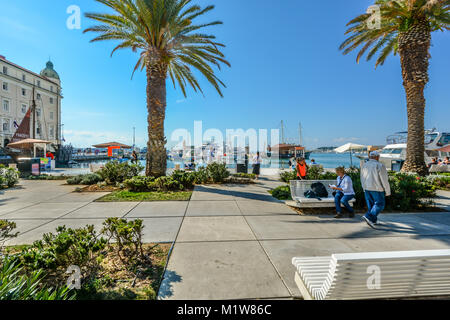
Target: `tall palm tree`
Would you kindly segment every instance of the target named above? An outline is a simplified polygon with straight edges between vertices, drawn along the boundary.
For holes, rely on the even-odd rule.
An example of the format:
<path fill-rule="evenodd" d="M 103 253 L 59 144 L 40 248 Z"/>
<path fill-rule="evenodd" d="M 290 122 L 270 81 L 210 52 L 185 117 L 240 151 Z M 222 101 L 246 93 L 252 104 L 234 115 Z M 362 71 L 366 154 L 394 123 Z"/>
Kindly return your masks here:
<path fill-rule="evenodd" d="M 109 40 L 120 41 L 111 54 L 120 49 L 130 48 L 135 52 L 139 52 L 140 56 L 132 74 L 137 70 L 146 70 L 147 82 L 148 135 L 146 175 L 158 177 L 166 174 L 166 139 L 164 133 L 164 125 L 166 106 L 166 80 L 169 76 L 174 86 L 178 85 L 186 97 L 186 87 L 190 86 L 196 91 L 203 92 L 193 70 L 202 75 L 214 86 L 218 93 L 222 96 L 221 86 L 225 87 L 224 83 L 214 74 L 213 66 L 220 68 L 221 64 L 230 65 L 224 58 L 224 54 L 220 51 L 223 44 L 216 42 L 214 35 L 206 34 L 202 30 L 207 27 L 222 24 L 219 20 L 208 23 L 194 24 L 195 19 L 214 9 L 214 6 L 201 7 L 193 4 L 191 0 L 95 0 L 112 9 L 113 13 L 86 13 L 87 17 L 102 24 L 88 28 L 83 32 L 95 32 L 100 34 L 90 42 Z"/>
<path fill-rule="evenodd" d="M 449 30 L 450 24 L 450 0 L 378 0 L 374 3 L 380 10 L 379 26 L 373 24 L 373 14 L 363 14 L 348 22 L 349 29 L 345 33 L 351 35 L 341 44 L 340 49 L 346 54 L 361 46 L 357 56 L 357 63 L 367 51 L 367 60 L 371 59 L 375 54 L 379 53 L 375 66 L 383 65 L 389 54 L 399 54 L 402 69 L 403 85 L 406 93 L 408 126 L 408 139 L 406 161 L 402 170 L 406 172 L 415 172 L 421 174 L 426 174 L 427 170 L 424 159 L 424 118 L 425 104 L 424 89 L 429 80 L 428 71 L 430 56 L 429 52 L 432 32 Z"/>

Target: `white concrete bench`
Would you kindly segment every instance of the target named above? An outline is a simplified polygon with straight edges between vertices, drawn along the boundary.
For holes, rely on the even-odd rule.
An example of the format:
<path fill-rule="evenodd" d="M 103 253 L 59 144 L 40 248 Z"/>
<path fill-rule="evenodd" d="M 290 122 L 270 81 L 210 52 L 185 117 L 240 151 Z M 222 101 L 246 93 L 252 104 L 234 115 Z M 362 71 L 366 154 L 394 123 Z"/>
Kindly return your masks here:
<path fill-rule="evenodd" d="M 443 296 L 450 294 L 450 250 L 441 250 L 403 251 L 363 253 L 334 254 L 326 257 L 293 258 L 292 262 L 296 269 L 295 280 L 305 300 L 375 299 L 410 297 Z M 377 277 L 378 282 L 373 280 Z"/>
<path fill-rule="evenodd" d="M 291 198 L 296 202 L 298 207 L 301 208 L 329 207 L 335 207 L 334 197 L 332 196 L 333 190 L 328 185 L 336 185 L 336 180 L 291 180 L 290 182 Z M 317 182 L 322 183 L 326 188 L 328 193 L 328 197 L 321 198 L 321 200 L 313 198 L 307 198 L 303 195 L 306 191 L 311 190 L 311 185 Z M 353 206 L 355 199 L 349 201 L 349 205 Z"/>
<path fill-rule="evenodd" d="M 429 170 L 430 173 L 449 173 L 450 171 L 450 165 L 447 165 L 444 164 L 440 165 L 432 165 Z"/>

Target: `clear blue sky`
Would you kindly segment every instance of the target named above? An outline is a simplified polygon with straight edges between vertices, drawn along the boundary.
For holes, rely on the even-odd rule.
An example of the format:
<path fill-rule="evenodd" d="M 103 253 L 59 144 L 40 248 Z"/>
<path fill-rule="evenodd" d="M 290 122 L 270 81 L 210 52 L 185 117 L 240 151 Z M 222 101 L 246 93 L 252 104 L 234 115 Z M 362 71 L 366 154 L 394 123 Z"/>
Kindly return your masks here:
<path fill-rule="evenodd" d="M 374 62 L 355 63 L 355 54 L 344 56 L 337 50 L 344 37 L 345 25 L 352 18 L 365 11 L 372 1 L 360 0 L 333 1 L 267 0 L 200 0 L 200 5 L 215 4 L 217 8 L 207 16 L 208 20 L 221 19 L 224 25 L 209 29 L 228 47 L 224 51 L 233 68 L 220 70 L 218 74 L 227 85 L 223 99 L 201 78 L 205 96 L 190 91 L 188 100 L 168 82 L 168 100 L 166 124 L 167 135 L 177 128 L 192 129 L 194 120 L 203 120 L 203 129 L 216 128 L 221 130 L 239 128 L 279 128 L 279 120 L 285 120 L 288 137 L 296 138 L 298 122 L 302 121 L 304 140 L 307 147 L 338 145 L 350 141 L 365 144 L 383 144 L 387 135 L 407 128 L 406 107 L 398 56 L 390 58 L 384 66 L 374 70 Z M 83 12 L 104 11 L 103 6 L 91 0 L 50 0 L 46 1 L 24 0 L 11 1 L 0 0 L 0 54 L 5 55 L 7 59 L 36 72 L 41 70 L 50 56 L 62 80 L 64 98 L 62 115 L 66 140 L 77 146 L 87 146 L 107 140 L 117 140 L 128 143 L 132 142 L 132 127 L 136 126 L 137 144 L 143 146 L 146 141 L 146 121 L 145 74 L 138 72 L 131 81 L 131 74 L 138 55 L 129 51 L 122 51 L 109 58 L 114 43 L 88 43 L 94 34 L 82 34 L 82 30 L 70 30 L 66 28 L 67 7 L 74 4 L 79 6 Z M 449 83 L 450 63 L 450 33 L 434 33 L 431 51 L 430 83 L 427 88 L 426 128 L 436 127 L 443 131 L 450 131 L 450 87 Z M 92 22 L 82 17 L 82 29 L 87 28 Z"/>

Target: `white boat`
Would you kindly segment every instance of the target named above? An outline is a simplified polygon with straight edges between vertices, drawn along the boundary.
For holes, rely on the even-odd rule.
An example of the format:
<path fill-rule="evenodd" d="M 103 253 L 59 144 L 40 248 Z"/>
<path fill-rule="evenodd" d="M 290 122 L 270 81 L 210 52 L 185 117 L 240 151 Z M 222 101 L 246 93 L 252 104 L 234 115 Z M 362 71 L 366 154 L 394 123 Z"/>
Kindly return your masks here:
<path fill-rule="evenodd" d="M 399 171 L 403 163 L 406 159 L 407 139 L 407 132 L 399 132 L 386 138 L 387 144 L 381 151 L 380 156 L 380 161 L 385 165 L 388 170 Z M 436 131 L 436 129 L 431 130 L 425 130 L 425 163 L 430 163 L 433 157 L 434 158 L 442 159 L 450 155 L 450 152 L 442 152 L 436 150 L 450 144 L 450 133 Z M 365 156 L 356 156 L 364 162 L 369 157 Z"/>

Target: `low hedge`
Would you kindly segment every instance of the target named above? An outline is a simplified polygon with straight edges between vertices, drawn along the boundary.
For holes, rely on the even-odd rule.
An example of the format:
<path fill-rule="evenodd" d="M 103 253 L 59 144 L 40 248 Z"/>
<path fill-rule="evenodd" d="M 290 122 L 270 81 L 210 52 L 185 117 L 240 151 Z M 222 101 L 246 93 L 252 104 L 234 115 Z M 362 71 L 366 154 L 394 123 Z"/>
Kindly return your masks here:
<path fill-rule="evenodd" d="M 397 173 L 391 172 L 389 175 L 389 181 L 391 189 L 391 196 L 386 198 L 386 210 L 404 211 L 417 210 L 430 205 L 430 199 L 436 197 L 436 188 L 435 181 L 442 181 L 437 178 L 421 177 L 417 175 L 404 173 Z M 366 202 L 360 179 L 360 168 L 351 168 L 346 170 L 346 174 L 351 177 L 355 194 L 356 201 L 354 205 L 356 209 L 366 209 Z M 274 197 L 281 200 L 286 200 L 290 198 L 290 187 L 287 185 L 272 190 L 271 192 Z M 317 180 L 329 180 L 321 178 Z"/>

